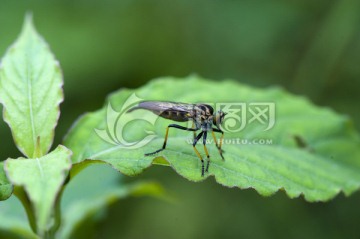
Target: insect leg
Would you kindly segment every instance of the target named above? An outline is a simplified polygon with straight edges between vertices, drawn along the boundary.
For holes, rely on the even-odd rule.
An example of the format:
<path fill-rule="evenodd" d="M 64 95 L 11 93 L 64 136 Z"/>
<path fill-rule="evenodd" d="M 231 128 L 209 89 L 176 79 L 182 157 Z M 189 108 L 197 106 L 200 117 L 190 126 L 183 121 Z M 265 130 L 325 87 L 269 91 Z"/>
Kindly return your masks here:
<path fill-rule="evenodd" d="M 193 143 L 193 146 L 194 150 L 201 161 L 202 167 L 201 176 L 204 176 L 204 161 L 201 156 L 199 152 L 196 148 L 196 144 L 198 141 L 202 136 L 204 132 L 203 131 L 199 133 L 196 137 Z"/>
<path fill-rule="evenodd" d="M 223 161 L 224 159 L 224 158 L 222 154 L 223 150 L 221 149 L 222 145 L 223 138 L 224 134 L 224 132 L 218 129 L 214 128 L 213 127 L 212 135 L 214 139 L 216 147 L 217 147 L 220 155 Z M 217 140 L 214 132 L 217 132 L 222 134 L 220 140 L 219 144 L 218 145 Z"/>
<path fill-rule="evenodd" d="M 196 132 L 194 130 L 193 135 L 193 140 L 195 141 L 196 136 Z M 192 122 L 192 128 L 196 129 L 195 128 L 195 124 L 193 120 Z"/>
<path fill-rule="evenodd" d="M 205 172 L 208 172 L 210 161 L 210 156 L 207 149 L 206 144 L 207 135 L 207 131 L 204 132 L 203 140 L 204 150 L 206 154 L 207 158 L 207 163 L 206 167 Z"/>
<path fill-rule="evenodd" d="M 216 132 L 221 133 L 221 135 L 219 147 L 221 149 L 223 141 L 224 133 L 222 130 L 215 128 L 213 128 L 213 131 Z"/>
<path fill-rule="evenodd" d="M 166 148 L 167 141 L 169 129 L 170 128 L 172 127 L 175 128 L 188 131 L 197 131 L 198 129 L 187 128 L 179 125 L 174 124 L 170 124 L 170 126 L 169 124 L 166 130 L 165 139 L 163 145 L 163 147 L 162 148 L 151 153 L 146 153 L 145 156 L 149 156 L 160 152 Z"/>

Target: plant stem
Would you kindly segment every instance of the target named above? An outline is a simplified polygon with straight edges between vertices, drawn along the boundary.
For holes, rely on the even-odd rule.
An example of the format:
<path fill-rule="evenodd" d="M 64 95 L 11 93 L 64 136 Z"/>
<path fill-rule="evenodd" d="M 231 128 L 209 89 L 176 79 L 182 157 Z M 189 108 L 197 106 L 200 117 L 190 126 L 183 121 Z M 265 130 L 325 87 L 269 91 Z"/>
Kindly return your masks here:
<path fill-rule="evenodd" d="M 29 222 L 30 226 L 33 231 L 33 232 L 37 234 L 37 230 L 35 214 L 30 201 L 25 191 L 24 191 L 23 187 L 15 186 L 14 188 L 14 192 L 15 196 L 19 199 L 25 209 Z"/>

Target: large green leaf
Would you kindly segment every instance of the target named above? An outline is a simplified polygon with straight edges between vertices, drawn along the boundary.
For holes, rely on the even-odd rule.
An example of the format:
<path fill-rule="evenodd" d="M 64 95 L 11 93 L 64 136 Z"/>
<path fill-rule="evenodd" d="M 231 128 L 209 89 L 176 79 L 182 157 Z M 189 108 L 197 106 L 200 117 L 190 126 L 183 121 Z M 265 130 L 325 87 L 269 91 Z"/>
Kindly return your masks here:
<path fill-rule="evenodd" d="M 11 195 L 13 190 L 13 188 L 11 184 L 7 179 L 3 166 L 3 162 L 0 162 L 0 201 L 8 199 Z"/>
<path fill-rule="evenodd" d="M 85 169 L 76 177 L 70 181 L 65 190 L 62 199 L 62 211 L 63 219 L 56 238 L 96 238 L 94 223 L 95 225 L 101 218 L 108 206 L 125 197 L 141 194 L 160 197 L 164 195 L 162 188 L 159 184 L 152 182 L 139 182 L 130 184 L 126 184 L 120 181 L 120 176 L 116 171 L 105 165 L 96 165 Z M 83 236 L 78 236 L 79 233 Z"/>
<path fill-rule="evenodd" d="M 57 198 L 71 166 L 70 155 L 71 157 L 71 151 L 62 146 L 58 146 L 55 150 L 40 158 L 30 159 L 21 158 L 15 159 L 7 159 L 5 163 L 5 170 L 10 181 L 15 186 L 24 188 L 27 196 L 31 203 L 31 208 L 35 216 L 36 233 L 41 237 L 45 236 L 45 233 L 50 233 L 57 226 L 55 221 L 50 219 L 55 217 L 56 211 L 55 205 Z"/>
<path fill-rule="evenodd" d="M 32 23 L 30 15 L 26 19 L 21 33 L 18 39 L 8 50 L 1 63 L 0 72 L 0 100 L 4 107 L 3 114 L 4 119 L 10 127 L 16 144 L 20 151 L 28 157 L 34 157 L 35 149 L 39 139 L 40 142 L 40 154 L 43 155 L 50 149 L 53 139 L 54 131 L 59 115 L 59 104 L 63 101 L 62 84 L 62 74 L 58 63 L 46 43 L 36 31 Z"/>
<path fill-rule="evenodd" d="M 165 78 L 156 80 L 137 90 L 122 90 L 111 95 L 108 100 L 112 106 L 106 104 L 103 109 L 83 116 L 71 130 L 65 140 L 65 144 L 74 152 L 73 162 L 78 164 L 75 169 L 94 162 L 105 162 L 127 175 L 139 174 L 153 163 L 171 166 L 179 174 L 192 181 L 203 181 L 207 176 L 214 175 L 217 182 L 230 187 L 253 188 L 262 195 L 271 195 L 282 188 L 292 198 L 303 194 L 307 201 L 322 201 L 330 199 L 342 190 L 347 196 L 360 187 L 360 139 L 347 116 L 336 115 L 331 109 L 316 107 L 304 98 L 292 95 L 279 88 L 257 89 L 229 81 L 221 82 L 213 82 L 193 76 L 186 79 Z M 132 93 L 145 100 L 161 100 L 193 103 L 200 102 L 220 103 L 225 102 L 239 103 L 274 102 L 276 107 L 276 119 L 274 127 L 264 132 L 263 124 L 248 124 L 242 131 L 225 134 L 225 139 L 234 141 L 224 145 L 225 161 L 222 161 L 214 145 L 208 145 L 211 161 L 209 172 L 202 178 L 200 172 L 200 162 L 188 141 L 192 136 L 191 132 L 171 129 L 166 150 L 153 157 L 145 157 L 144 153 L 152 152 L 161 147 L 166 127 L 171 121 L 160 118 L 152 127 L 151 112 L 140 110 L 127 114 L 121 114 L 117 119 L 116 112 L 124 112 L 129 99 L 137 99 Z M 131 150 L 131 145 L 125 146 L 126 142 L 138 141 L 152 134 L 145 131 L 155 131 L 159 137 L 142 147 Z M 225 124 L 231 125 L 235 121 L 228 114 L 225 119 Z M 203 156 L 202 146 L 197 146 Z M 140 118 L 145 120 L 134 120 Z"/>

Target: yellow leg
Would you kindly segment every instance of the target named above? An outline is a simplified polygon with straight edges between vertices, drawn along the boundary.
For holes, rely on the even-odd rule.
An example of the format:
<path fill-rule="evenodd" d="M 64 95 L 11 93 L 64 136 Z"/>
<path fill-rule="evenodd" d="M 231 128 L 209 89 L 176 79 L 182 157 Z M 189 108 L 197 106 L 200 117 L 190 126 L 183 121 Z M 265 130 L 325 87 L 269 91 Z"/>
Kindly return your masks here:
<path fill-rule="evenodd" d="M 210 161 L 210 156 L 207 149 L 206 145 L 204 143 L 204 150 L 206 154 L 207 158 L 207 163 L 206 167 L 205 172 L 208 172 Z"/>
<path fill-rule="evenodd" d="M 224 135 L 223 133 L 220 139 L 220 144 L 218 144 L 214 131 L 212 131 L 212 135 L 216 146 L 223 161 L 224 160 L 224 156 L 223 158 L 221 147 L 222 145 L 223 135 Z"/>
<path fill-rule="evenodd" d="M 193 146 L 195 152 L 201 161 L 202 167 L 201 176 L 204 176 L 204 161 L 201 156 L 199 152 L 196 148 L 197 147 Z"/>
<path fill-rule="evenodd" d="M 220 151 L 221 150 L 224 136 L 224 133 L 222 132 L 220 139 L 219 146 Z"/>
<path fill-rule="evenodd" d="M 170 124 L 167 128 L 166 130 L 165 139 L 163 145 L 163 147 L 162 148 L 151 153 L 146 153 L 145 156 L 150 156 L 160 152 L 166 148 L 167 140 L 168 138 L 169 128 L 174 127 L 172 128 L 176 128 L 182 130 L 191 131 L 195 131 L 197 130 L 192 128 L 188 128 L 178 125 L 174 124 Z"/>
<path fill-rule="evenodd" d="M 193 131 L 193 138 L 195 141 L 196 135 L 196 131 Z M 195 129 L 195 125 L 193 120 L 192 123 L 192 129 Z"/>

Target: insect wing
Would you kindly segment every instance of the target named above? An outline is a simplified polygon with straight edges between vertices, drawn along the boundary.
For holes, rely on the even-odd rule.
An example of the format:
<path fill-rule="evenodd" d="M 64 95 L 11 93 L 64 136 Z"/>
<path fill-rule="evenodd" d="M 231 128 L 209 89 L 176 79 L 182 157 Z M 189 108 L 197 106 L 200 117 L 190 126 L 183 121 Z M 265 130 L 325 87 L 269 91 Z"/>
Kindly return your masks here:
<path fill-rule="evenodd" d="M 137 109 L 143 109 L 148 110 L 164 118 L 169 119 L 174 121 L 183 122 L 187 121 L 193 118 L 194 112 L 194 104 L 178 103 L 174 102 L 152 101 L 145 101 L 141 102 L 135 107 L 129 110 L 129 112 L 130 112 Z"/>

